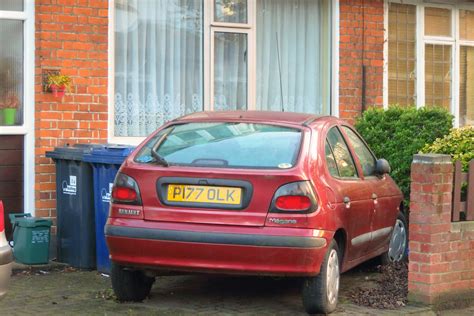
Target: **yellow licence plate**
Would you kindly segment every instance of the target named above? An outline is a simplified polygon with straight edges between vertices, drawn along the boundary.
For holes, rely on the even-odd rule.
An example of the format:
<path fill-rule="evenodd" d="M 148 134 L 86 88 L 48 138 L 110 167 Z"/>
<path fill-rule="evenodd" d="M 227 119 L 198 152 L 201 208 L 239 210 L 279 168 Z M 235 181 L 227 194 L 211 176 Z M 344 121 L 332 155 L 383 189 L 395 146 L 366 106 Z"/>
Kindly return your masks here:
<path fill-rule="evenodd" d="M 234 187 L 205 186 L 193 185 L 184 185 L 170 184 L 168 187 L 167 200 L 173 202 L 205 203 L 219 204 L 236 205 L 241 204 L 242 189 Z"/>

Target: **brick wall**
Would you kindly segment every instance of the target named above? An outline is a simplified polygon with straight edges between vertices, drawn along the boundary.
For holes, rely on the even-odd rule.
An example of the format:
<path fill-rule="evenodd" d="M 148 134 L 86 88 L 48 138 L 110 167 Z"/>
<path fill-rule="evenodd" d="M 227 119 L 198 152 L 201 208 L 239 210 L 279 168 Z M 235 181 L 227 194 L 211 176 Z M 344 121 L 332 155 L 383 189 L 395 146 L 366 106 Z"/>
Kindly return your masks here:
<path fill-rule="evenodd" d="M 453 167 L 449 156 L 429 154 L 431 155 L 415 155 L 412 166 L 409 229 L 410 233 L 409 250 L 409 294 L 411 300 L 432 304 L 438 304 L 461 299 L 474 298 L 474 222 L 463 222 L 451 223 Z"/>
<path fill-rule="evenodd" d="M 362 86 L 362 69 L 365 65 L 366 77 L 365 107 L 383 105 L 383 57 L 384 35 L 384 0 L 340 0 L 340 52 L 339 89 L 340 117 L 353 122 L 354 118 L 360 115 L 363 109 Z"/>
<path fill-rule="evenodd" d="M 108 107 L 107 103 L 108 31 L 108 0 L 35 0 L 35 44 L 36 48 L 35 65 L 35 154 L 36 174 L 35 197 L 36 216 L 56 217 L 55 182 L 55 168 L 51 160 L 45 157 L 45 151 L 67 143 L 90 142 L 104 142 L 107 137 L 107 118 Z M 43 92 L 42 77 L 47 70 L 55 70 L 72 77 L 71 91 L 62 99 L 55 98 L 51 93 Z"/>

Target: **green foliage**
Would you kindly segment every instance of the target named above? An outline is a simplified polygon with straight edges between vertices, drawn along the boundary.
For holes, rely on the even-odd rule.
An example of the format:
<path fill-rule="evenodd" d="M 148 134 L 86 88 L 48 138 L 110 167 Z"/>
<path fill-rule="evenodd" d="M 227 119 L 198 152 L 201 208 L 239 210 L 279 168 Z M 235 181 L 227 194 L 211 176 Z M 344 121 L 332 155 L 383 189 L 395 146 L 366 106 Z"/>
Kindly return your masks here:
<path fill-rule="evenodd" d="M 391 106 L 386 110 L 378 108 L 371 108 L 364 112 L 361 118 L 357 121 L 355 126 L 359 132 L 365 139 L 378 158 L 386 158 L 390 164 L 392 170 L 391 175 L 402 191 L 406 199 L 409 199 L 410 189 L 410 171 L 413 155 L 419 152 L 427 143 L 431 143 L 436 139 L 448 134 L 452 126 L 453 116 L 444 109 L 436 108 L 425 108 L 417 109 L 413 107 L 404 108 L 397 106 Z"/>
<path fill-rule="evenodd" d="M 460 160 L 464 171 L 468 171 L 468 164 L 474 157 L 474 126 L 469 126 L 461 128 L 452 129 L 450 133 L 442 138 L 437 138 L 432 144 L 428 144 L 423 147 L 422 152 L 429 153 L 450 154 L 454 162 L 455 161 Z"/>

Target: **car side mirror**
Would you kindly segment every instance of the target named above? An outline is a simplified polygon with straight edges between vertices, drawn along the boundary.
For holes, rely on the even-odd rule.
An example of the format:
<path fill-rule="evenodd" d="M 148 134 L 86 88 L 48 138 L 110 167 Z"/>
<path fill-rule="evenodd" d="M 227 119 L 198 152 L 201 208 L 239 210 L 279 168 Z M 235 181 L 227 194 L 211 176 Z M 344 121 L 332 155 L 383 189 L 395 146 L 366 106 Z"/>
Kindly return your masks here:
<path fill-rule="evenodd" d="M 377 175 L 381 175 L 388 174 L 391 172 L 391 168 L 387 160 L 383 159 L 378 159 L 376 162 L 376 169 L 375 171 Z"/>

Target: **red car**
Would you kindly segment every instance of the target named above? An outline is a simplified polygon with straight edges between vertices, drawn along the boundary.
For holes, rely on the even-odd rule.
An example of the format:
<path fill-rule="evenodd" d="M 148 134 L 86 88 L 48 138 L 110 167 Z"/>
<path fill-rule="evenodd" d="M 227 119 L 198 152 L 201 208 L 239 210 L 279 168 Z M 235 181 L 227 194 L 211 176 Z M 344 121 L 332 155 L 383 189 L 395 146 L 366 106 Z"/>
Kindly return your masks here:
<path fill-rule="evenodd" d="M 109 217 L 105 230 L 112 263 L 112 284 L 118 300 L 140 301 L 147 297 L 157 274 L 179 271 L 230 274 L 305 277 L 302 293 L 304 309 L 309 313 L 333 311 L 337 305 L 340 274 L 366 260 L 381 255 L 385 261 L 398 261 L 404 258 L 407 241 L 406 223 L 402 210 L 402 193 L 389 175 L 390 167 L 384 159 L 377 160 L 364 141 L 350 125 L 334 117 L 320 117 L 309 114 L 252 111 L 202 112 L 182 117 L 165 125 L 145 140 L 123 164 L 115 180 Z"/>

